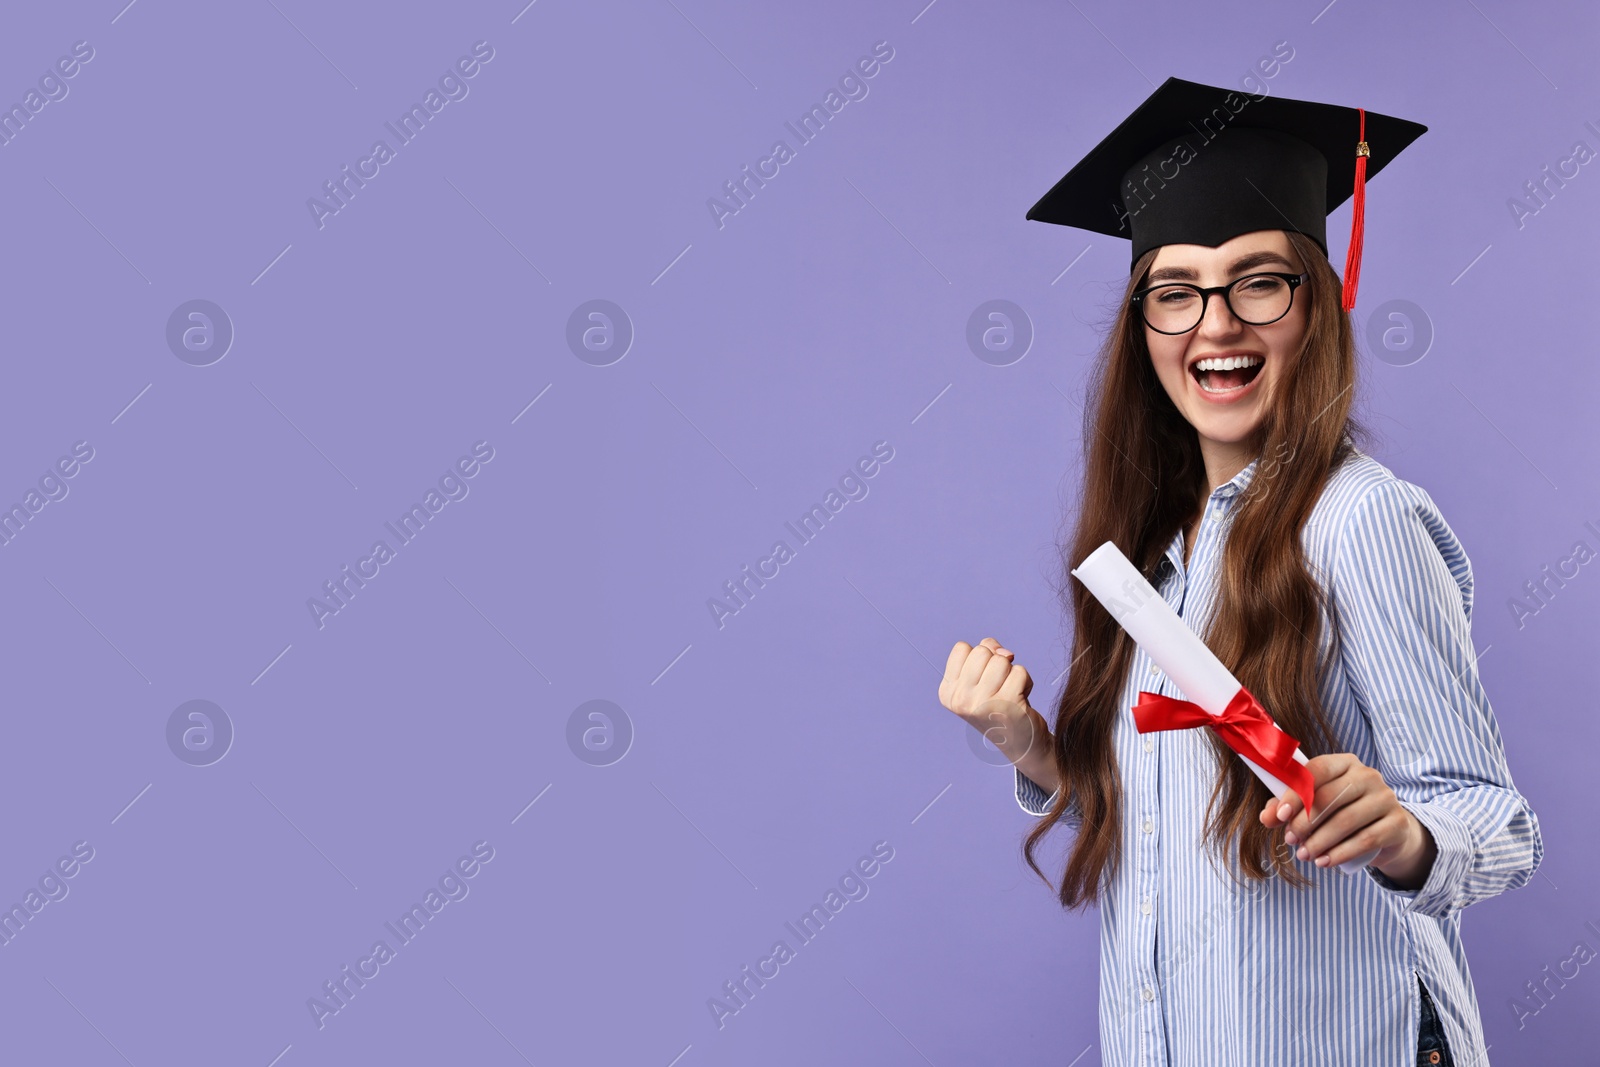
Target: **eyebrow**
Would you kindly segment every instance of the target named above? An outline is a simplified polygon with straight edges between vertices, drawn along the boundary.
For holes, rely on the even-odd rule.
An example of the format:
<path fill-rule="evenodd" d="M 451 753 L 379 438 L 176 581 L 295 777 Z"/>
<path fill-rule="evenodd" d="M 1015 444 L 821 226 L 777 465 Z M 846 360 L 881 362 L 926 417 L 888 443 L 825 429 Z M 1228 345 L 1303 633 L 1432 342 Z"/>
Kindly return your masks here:
<path fill-rule="evenodd" d="M 1274 263 L 1293 270 L 1292 266 L 1286 258 L 1275 252 L 1263 251 L 1245 255 L 1234 261 L 1228 269 L 1228 275 L 1236 275 L 1251 268 Z M 1198 282 L 1198 273 L 1191 268 L 1178 266 L 1165 266 L 1150 272 L 1149 284 L 1169 280 Z"/>

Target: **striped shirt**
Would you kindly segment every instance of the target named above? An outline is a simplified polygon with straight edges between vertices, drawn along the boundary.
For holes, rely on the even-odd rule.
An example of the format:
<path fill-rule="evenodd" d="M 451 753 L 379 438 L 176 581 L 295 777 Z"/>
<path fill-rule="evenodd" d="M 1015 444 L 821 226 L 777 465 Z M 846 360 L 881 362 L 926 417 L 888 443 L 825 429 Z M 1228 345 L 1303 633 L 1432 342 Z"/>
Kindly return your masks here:
<path fill-rule="evenodd" d="M 1511 781 L 1498 725 L 1478 676 L 1470 633 L 1473 579 L 1467 554 L 1427 493 L 1358 450 L 1332 474 L 1301 533 L 1308 563 L 1340 619 L 1343 650 L 1320 679 L 1320 692 L 1340 749 L 1379 770 L 1399 800 L 1434 836 L 1438 855 L 1421 889 L 1402 890 L 1371 866 L 1354 876 L 1291 858 L 1315 885 L 1297 891 L 1275 876 L 1261 883 L 1232 881 L 1203 842 L 1204 815 L 1217 772 L 1209 742 L 1200 729 L 1137 733 L 1130 710 L 1139 689 L 1184 697 L 1140 649 L 1124 686 L 1113 738 L 1123 793 L 1122 864 L 1100 897 L 1100 1061 L 1108 1067 L 1261 1067 L 1268 1064 L 1338 1067 L 1414 1064 L 1420 1017 L 1419 976 L 1434 1000 L 1455 1064 L 1482 1067 L 1488 1063 L 1478 1007 L 1458 924 L 1465 906 L 1528 882 L 1544 854 L 1537 817 Z M 1256 474 L 1258 460 L 1210 493 L 1187 567 L 1179 530 L 1153 583 L 1189 626 L 1206 634 L 1232 502 Z M 1029 814 L 1043 815 L 1054 800 L 1017 770 L 1016 799 Z M 1324 617 L 1322 652 L 1332 643 Z"/>

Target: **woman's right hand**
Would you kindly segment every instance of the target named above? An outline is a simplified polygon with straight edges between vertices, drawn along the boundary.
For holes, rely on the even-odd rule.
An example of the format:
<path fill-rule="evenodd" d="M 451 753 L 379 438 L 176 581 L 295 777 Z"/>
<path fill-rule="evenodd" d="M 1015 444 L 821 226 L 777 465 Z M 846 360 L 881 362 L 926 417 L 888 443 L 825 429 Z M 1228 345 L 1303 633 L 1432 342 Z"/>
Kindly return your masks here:
<path fill-rule="evenodd" d="M 1059 781 L 1054 762 L 1052 736 L 1043 717 L 1027 701 L 1033 682 L 1025 668 L 1013 662 L 1014 654 L 992 637 L 983 639 L 976 647 L 958 641 L 951 650 L 939 691 L 940 703 L 981 732 L 1016 768 L 1047 792 L 1055 791 Z"/>

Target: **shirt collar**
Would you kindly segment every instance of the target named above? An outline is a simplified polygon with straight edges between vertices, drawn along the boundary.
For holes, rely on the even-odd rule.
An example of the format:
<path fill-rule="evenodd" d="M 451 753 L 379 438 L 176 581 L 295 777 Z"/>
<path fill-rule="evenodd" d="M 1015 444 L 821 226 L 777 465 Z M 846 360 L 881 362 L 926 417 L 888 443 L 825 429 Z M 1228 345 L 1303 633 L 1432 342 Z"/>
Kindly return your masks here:
<path fill-rule="evenodd" d="M 1245 490 L 1254 478 L 1259 462 L 1259 458 L 1252 460 L 1232 478 L 1212 491 L 1208 498 L 1208 507 L 1213 501 L 1220 507 L 1227 507 L 1237 495 Z M 1180 527 L 1167 547 L 1164 566 L 1158 565 L 1157 574 L 1158 583 L 1164 576 L 1164 571 L 1169 569 L 1174 572 L 1181 571 L 1183 558 L 1184 528 Z"/>
<path fill-rule="evenodd" d="M 1217 487 L 1211 494 L 1211 499 L 1231 499 L 1248 487 L 1254 476 L 1259 462 L 1258 458 L 1252 460 L 1229 481 Z"/>

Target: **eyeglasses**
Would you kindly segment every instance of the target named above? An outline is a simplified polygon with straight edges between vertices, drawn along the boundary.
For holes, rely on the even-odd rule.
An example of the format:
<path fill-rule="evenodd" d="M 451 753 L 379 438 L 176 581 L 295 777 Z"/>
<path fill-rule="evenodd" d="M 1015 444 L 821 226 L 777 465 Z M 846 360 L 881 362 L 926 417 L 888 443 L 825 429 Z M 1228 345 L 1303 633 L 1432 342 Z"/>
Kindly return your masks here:
<path fill-rule="evenodd" d="M 1138 290 L 1130 298 L 1131 304 L 1138 308 L 1145 324 L 1157 332 L 1172 335 L 1185 333 L 1193 329 L 1202 321 L 1210 296 L 1221 294 L 1230 312 L 1240 321 L 1250 325 L 1266 325 L 1281 319 L 1291 309 L 1295 289 L 1309 280 L 1309 273 L 1262 272 L 1244 276 L 1227 285 L 1204 288 L 1186 283 L 1167 283 Z"/>

